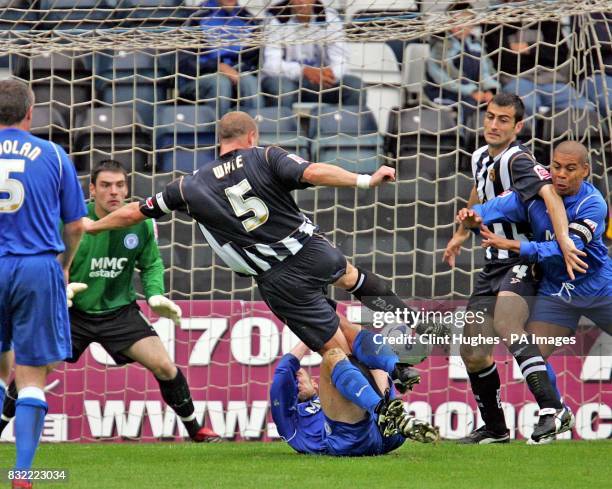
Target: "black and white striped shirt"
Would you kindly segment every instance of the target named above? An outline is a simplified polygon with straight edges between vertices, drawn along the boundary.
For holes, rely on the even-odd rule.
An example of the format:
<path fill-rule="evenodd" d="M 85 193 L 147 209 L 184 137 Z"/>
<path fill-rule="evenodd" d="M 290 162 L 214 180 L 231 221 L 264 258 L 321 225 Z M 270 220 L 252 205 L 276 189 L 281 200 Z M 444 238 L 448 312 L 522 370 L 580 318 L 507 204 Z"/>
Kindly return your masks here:
<path fill-rule="evenodd" d="M 489 154 L 487 146 L 481 147 L 472 154 L 472 170 L 475 184 L 480 202 L 483 203 L 492 199 L 510 189 L 515 190 L 524 202 L 531 199 L 537 195 L 541 187 L 551 183 L 549 172 L 542 165 L 538 164 L 528 148 L 515 141 L 493 159 Z M 529 240 L 531 231 L 528 225 L 509 223 L 494 223 L 492 231 L 496 234 L 507 239 L 518 240 Z M 493 261 L 518 258 L 518 254 L 504 250 L 498 250 L 494 248 L 486 248 L 486 260 Z"/>
<path fill-rule="evenodd" d="M 290 256 L 297 254 L 318 229 L 299 209 L 291 194 L 292 190 L 309 187 L 301 180 L 303 173 L 310 163 L 277 147 L 255 147 L 242 150 L 235 150 L 203 166 L 191 175 L 184 176 L 168 185 L 165 190 L 143 201 L 140 206 L 141 212 L 150 217 L 157 217 L 175 210 L 185 212 L 196 220 L 205 238 L 218 257 L 236 273 L 248 276 L 261 276 Z"/>

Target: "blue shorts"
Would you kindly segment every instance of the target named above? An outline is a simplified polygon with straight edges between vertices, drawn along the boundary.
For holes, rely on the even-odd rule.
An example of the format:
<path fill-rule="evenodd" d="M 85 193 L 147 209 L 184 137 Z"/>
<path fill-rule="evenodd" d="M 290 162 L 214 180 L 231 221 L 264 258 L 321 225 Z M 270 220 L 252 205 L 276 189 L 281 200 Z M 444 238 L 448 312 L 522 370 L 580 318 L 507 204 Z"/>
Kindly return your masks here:
<path fill-rule="evenodd" d="M 612 297 L 603 296 L 587 297 L 572 297 L 569 302 L 565 299 L 555 296 L 538 296 L 532 309 L 529 321 L 539 321 L 549 323 L 568 328 L 575 332 L 577 328 L 580 317 L 584 316 L 591 320 L 600 328 L 610 334 L 612 334 Z"/>
<path fill-rule="evenodd" d="M 373 456 L 385 454 L 401 446 L 406 439 L 400 435 L 395 435 L 391 437 L 383 437 L 372 417 L 369 414 L 368 417 L 359 423 L 352 424 L 330 420 L 329 418 L 325 417 L 325 427 L 327 450 L 327 454 L 335 456 Z"/>
<path fill-rule="evenodd" d="M 69 319 L 66 301 L 66 293 L 63 273 L 55 254 L 26 256 L 8 256 L 0 257 L 0 338 L 0 347 L 3 351 L 12 341 L 15 353 L 16 364 L 28 366 L 41 366 L 63 360 L 71 355 L 71 343 Z"/>

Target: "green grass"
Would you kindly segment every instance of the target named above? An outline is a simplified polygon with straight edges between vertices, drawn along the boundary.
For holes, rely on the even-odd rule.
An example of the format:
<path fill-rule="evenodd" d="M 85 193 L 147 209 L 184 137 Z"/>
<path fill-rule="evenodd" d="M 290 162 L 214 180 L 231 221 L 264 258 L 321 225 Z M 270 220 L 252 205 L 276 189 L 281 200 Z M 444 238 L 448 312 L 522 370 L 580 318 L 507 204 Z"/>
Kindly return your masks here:
<path fill-rule="evenodd" d="M 508 445 L 458 446 L 449 442 L 430 445 L 407 443 L 399 450 L 383 457 L 367 458 L 341 458 L 304 456 L 296 454 L 284 443 L 227 443 L 209 445 L 185 443 L 125 444 L 43 444 L 37 455 L 36 468 L 65 468 L 69 470 L 69 478 L 67 482 L 40 483 L 34 487 L 98 489 L 132 488 L 155 489 L 261 488 L 284 489 L 345 489 L 374 488 L 507 489 L 595 489 L 611 487 L 612 471 L 610 460 L 612 440 L 593 442 L 559 442 L 546 446 L 527 446 L 521 441 Z M 14 459 L 13 445 L 1 444 L 0 449 L 0 467 L 6 468 Z"/>

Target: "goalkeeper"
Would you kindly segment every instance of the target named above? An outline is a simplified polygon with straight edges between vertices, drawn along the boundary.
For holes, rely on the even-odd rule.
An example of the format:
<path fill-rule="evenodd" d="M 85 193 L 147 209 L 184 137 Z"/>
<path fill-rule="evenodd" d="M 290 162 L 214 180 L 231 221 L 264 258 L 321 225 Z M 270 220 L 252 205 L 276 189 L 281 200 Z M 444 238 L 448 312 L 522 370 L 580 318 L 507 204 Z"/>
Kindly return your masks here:
<path fill-rule="evenodd" d="M 189 387 L 183 374 L 171 360 L 159 337 L 138 306 L 133 281 L 134 270 L 138 267 L 148 305 L 159 315 L 173 320 L 178 325 L 182 311 L 175 303 L 163 296 L 164 291 L 163 278 L 164 269 L 156 242 L 156 235 L 153 220 L 148 220 L 125 229 L 83 237 L 71 267 L 67 295 L 70 312 L 72 356 L 66 361 L 76 363 L 91 342 L 99 342 L 119 366 L 136 361 L 152 372 L 158 382 L 163 399 L 179 416 L 192 440 L 198 442 L 219 439 L 212 431 L 200 426 L 196 418 Z M 127 173 L 120 163 L 112 160 L 101 161 L 93 170 L 89 187 L 92 200 L 88 205 L 88 217 L 94 221 L 123 206 L 128 193 Z M 9 388 L 0 426 L 0 434 L 14 413 L 14 405 L 10 400 L 13 389 Z"/>

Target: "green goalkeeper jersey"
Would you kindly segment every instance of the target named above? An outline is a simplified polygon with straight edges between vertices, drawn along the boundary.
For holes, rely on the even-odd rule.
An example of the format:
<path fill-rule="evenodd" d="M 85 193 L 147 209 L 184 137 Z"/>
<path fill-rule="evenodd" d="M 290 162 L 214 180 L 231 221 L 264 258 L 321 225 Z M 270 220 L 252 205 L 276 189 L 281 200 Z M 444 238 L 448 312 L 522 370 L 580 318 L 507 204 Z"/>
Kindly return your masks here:
<path fill-rule="evenodd" d="M 136 225 L 123 229 L 103 232 L 96 235 L 84 234 L 70 270 L 70 282 L 80 282 L 88 284 L 88 289 L 75 296 L 73 307 L 90 314 L 103 313 L 118 309 L 135 301 L 136 295 L 133 283 L 133 278 L 135 267 L 140 270 L 142 284 L 146 298 L 164 293 L 164 285 L 163 278 L 164 268 L 156 241 L 154 222 L 150 219 Z M 97 221 L 93 202 L 88 204 L 88 217 Z"/>

